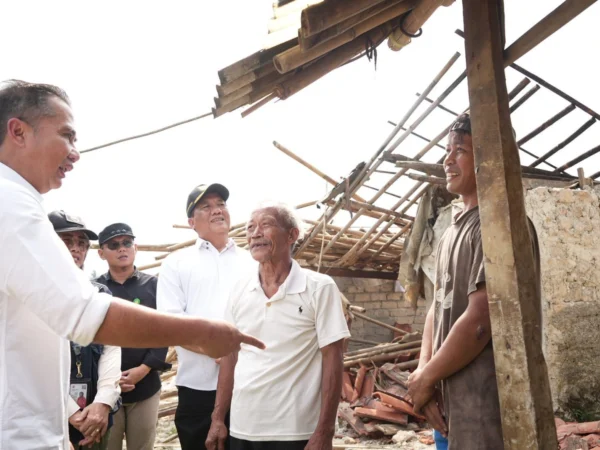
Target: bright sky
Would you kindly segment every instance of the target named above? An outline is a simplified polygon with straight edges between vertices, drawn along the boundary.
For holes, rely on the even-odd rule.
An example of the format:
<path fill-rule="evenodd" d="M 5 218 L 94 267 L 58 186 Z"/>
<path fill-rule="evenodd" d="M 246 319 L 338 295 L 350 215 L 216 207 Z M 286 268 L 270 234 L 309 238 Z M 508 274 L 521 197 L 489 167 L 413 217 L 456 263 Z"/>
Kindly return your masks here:
<path fill-rule="evenodd" d="M 61 209 L 82 217 L 94 231 L 119 220 L 131 224 L 140 244 L 178 243 L 194 237 L 193 231 L 173 229 L 172 224 L 185 224 L 184 202 L 193 185 L 217 180 L 229 187 L 232 223 L 244 222 L 255 203 L 267 199 L 283 200 L 293 205 L 322 198 L 327 191 L 325 182 L 271 146 L 275 139 L 335 179 L 345 176 L 361 161 L 369 159 L 393 128 L 386 121 L 398 121 L 456 50 L 464 54 L 464 42 L 453 31 L 463 27 L 460 0 L 449 8 L 440 8 L 425 26 L 423 35 L 397 54 L 388 50 L 386 42 L 379 47 L 377 69 L 364 58 L 332 73 L 285 102 L 272 103 L 242 120 L 238 111 L 214 120 L 210 117 L 159 134 L 85 154 L 59 190 L 46 195 L 46 210 Z M 71 97 L 76 118 L 79 150 L 155 129 L 208 112 L 213 105 L 218 70 L 261 48 L 271 10 L 271 0 L 214 2 L 107 1 L 96 4 L 77 1 L 24 1 L 3 3 L 0 33 L 5 63 L 0 66 L 0 80 L 14 78 L 60 85 Z M 600 4 L 595 5 L 517 62 L 599 112 L 600 94 L 598 86 L 600 35 L 596 33 Z M 558 0 L 505 0 L 508 44 L 562 2 Z M 517 134 L 521 137 L 568 105 L 542 89 L 512 117 Z M 524 147 L 540 156 L 566 137 L 588 119 L 577 110 Z M 600 125 L 596 125 L 550 161 L 558 165 L 599 144 Z M 433 138 L 452 117 L 437 110 L 422 125 L 419 132 Z M 457 111 L 467 108 L 466 80 L 443 104 Z M 430 96 L 436 98 L 464 69 L 463 55 Z M 410 156 L 423 148 L 423 142 L 411 137 L 397 151 Z M 94 255 L 88 257 L 87 270 L 106 271 L 105 264 Z M 508 68 L 508 85 L 510 90 L 524 77 Z M 401 179 L 390 191 L 403 194 L 413 181 Z M 585 165 L 587 174 L 600 170 L 599 154 Z M 138 253 L 138 265 L 154 262 L 154 254 Z M 381 187 L 389 176 L 375 175 L 370 184 Z M 438 148 L 424 160 L 432 163 L 442 155 Z M 395 200 L 385 196 L 377 204 L 389 207 Z M 304 215 L 316 218 L 320 214 L 314 207 Z M 375 191 L 360 190 L 362 197 L 370 198 Z"/>

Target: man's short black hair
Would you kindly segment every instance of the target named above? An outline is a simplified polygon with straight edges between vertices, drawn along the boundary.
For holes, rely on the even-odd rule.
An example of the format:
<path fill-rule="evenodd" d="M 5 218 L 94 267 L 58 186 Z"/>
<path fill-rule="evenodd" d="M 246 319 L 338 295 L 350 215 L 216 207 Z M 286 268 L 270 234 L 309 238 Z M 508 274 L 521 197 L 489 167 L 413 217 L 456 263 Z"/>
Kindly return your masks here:
<path fill-rule="evenodd" d="M 56 97 L 70 105 L 70 101 L 65 91 L 53 85 L 32 83 L 19 80 L 9 80 L 4 82 L 0 89 L 0 146 L 6 137 L 6 129 L 8 121 L 12 118 L 18 118 L 28 123 L 32 126 L 35 126 L 41 118 L 53 115 L 54 113 L 48 102 L 49 98 Z"/>

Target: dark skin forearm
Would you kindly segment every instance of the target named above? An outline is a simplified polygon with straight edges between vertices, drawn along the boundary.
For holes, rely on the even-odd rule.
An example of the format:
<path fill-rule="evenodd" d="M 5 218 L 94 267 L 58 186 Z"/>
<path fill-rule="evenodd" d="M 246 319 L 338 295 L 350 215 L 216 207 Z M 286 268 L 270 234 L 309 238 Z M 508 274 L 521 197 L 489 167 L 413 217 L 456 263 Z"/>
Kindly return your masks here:
<path fill-rule="evenodd" d="M 234 382 L 234 377 L 235 367 L 237 363 L 238 353 L 236 352 L 221 359 L 219 373 L 216 396 L 214 409 L 212 415 L 212 420 L 224 422 L 226 416 L 231 406 L 232 397 Z"/>
<path fill-rule="evenodd" d="M 321 432 L 330 433 L 332 438 L 335 431 L 335 422 L 342 389 L 343 357 L 343 339 L 321 348 L 322 358 L 321 409 L 316 432 Z"/>
<path fill-rule="evenodd" d="M 435 393 L 435 385 L 465 367 L 479 355 L 491 339 L 491 333 L 488 302 L 485 285 L 476 291 L 469 295 L 469 302 L 465 311 L 454 324 L 444 342 L 431 359 L 410 375 L 408 382 L 409 386 L 408 393 L 412 400 L 415 411 L 419 412 L 430 403 Z"/>
<path fill-rule="evenodd" d="M 442 345 L 423 370 L 423 376 L 429 384 L 433 385 L 464 368 L 480 354 L 489 342 L 491 338 L 491 328 L 486 288 L 484 286 L 469 295 L 469 302 L 468 307 L 455 323 Z"/>
<path fill-rule="evenodd" d="M 422 369 L 430 360 L 432 356 L 433 342 L 434 314 L 435 300 L 434 300 L 428 312 L 426 317 L 422 339 L 422 343 L 420 353 L 418 369 Z"/>

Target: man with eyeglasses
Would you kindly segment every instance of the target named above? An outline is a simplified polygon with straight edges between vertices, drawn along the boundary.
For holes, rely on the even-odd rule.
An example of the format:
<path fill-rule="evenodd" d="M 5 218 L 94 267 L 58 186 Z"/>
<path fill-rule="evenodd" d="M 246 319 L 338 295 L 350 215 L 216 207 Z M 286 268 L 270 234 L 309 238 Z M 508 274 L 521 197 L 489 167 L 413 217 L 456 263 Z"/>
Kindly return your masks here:
<path fill-rule="evenodd" d="M 123 407 L 114 415 L 114 423 L 108 446 L 108 450 L 122 450 L 123 436 L 125 435 L 128 450 L 142 450 L 153 448 L 155 438 L 161 387 L 159 372 L 168 369 L 172 366 L 165 362 L 167 348 L 122 348 L 121 368 L 122 372 L 120 383 L 122 393 Z M 157 277 L 138 271 L 134 265 L 137 247 L 134 241 L 135 237 L 130 226 L 123 223 L 116 223 L 108 226 L 99 233 L 99 256 L 108 263 L 109 271 L 95 280 L 108 287 L 115 296 L 128 300 L 138 305 L 156 309 L 156 299 Z"/>
<path fill-rule="evenodd" d="M 226 202 L 230 192 L 221 183 L 199 185 L 190 192 L 186 204 L 186 212 L 190 227 L 196 231 L 198 238 L 195 245 L 178 251 L 167 257 L 162 265 L 158 285 L 158 310 L 175 314 L 210 319 L 223 320 L 230 291 L 241 276 L 257 268 L 257 264 L 246 250 L 239 248 L 229 236 L 230 216 Z M 176 347 L 178 358 L 178 369 L 176 383 L 178 390 L 178 403 L 175 422 L 182 450 L 204 449 L 206 440 L 211 424 L 211 416 L 215 403 L 219 366 L 213 358 L 192 352 L 186 347 Z"/>
<path fill-rule="evenodd" d="M 94 450 L 106 450 L 112 424 L 110 413 L 118 402 L 120 395 L 119 381 L 120 377 L 121 351 L 119 347 L 97 344 L 83 346 L 70 342 L 71 354 L 70 397 L 67 409 L 69 421 L 69 438 L 75 449 L 90 448 Z M 90 247 L 90 240 L 98 240 L 98 235 L 86 227 L 80 218 L 68 214 L 61 210 L 51 212 L 48 217 L 58 235 L 69 251 L 77 267 L 82 270 Z M 100 284 L 96 284 L 100 292 L 111 294 L 108 288 Z"/>

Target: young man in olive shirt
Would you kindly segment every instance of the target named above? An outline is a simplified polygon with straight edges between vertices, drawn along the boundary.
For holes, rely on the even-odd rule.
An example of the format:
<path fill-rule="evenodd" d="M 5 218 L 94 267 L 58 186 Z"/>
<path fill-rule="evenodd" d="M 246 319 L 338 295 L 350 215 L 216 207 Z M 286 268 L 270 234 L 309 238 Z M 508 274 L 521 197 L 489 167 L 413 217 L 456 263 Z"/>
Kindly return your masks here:
<path fill-rule="evenodd" d="M 127 438 L 127 450 L 143 450 L 153 447 L 155 437 L 161 385 L 159 372 L 171 368 L 165 361 L 167 348 L 152 349 L 148 348 L 122 348 L 121 383 L 123 406 L 115 416 L 115 422 L 109 441 L 108 450 L 118 450 L 122 448 L 123 434 Z M 116 223 L 106 227 L 99 235 L 99 256 L 109 264 L 109 271 L 95 280 L 108 287 L 115 296 L 128 300 L 141 306 L 156 309 L 156 299 L 157 277 L 140 272 L 135 268 L 134 264 L 137 248 L 134 242 L 135 237 L 130 226 L 123 223 Z"/>
<path fill-rule="evenodd" d="M 442 237 L 437 250 L 434 300 L 426 319 L 419 366 L 409 378 L 409 394 L 414 402 L 415 410 L 423 412 L 432 426 L 448 438 L 449 450 L 503 450 L 504 446 L 493 350 L 480 225 L 470 115 L 462 114 L 450 128 L 444 164 L 448 192 L 460 195 L 463 205 L 460 211 L 454 211 L 451 224 Z M 532 223 L 528 221 L 535 270 L 538 280 L 536 301 L 540 306 L 539 269 L 539 252 L 535 230 Z M 438 406 L 436 388 L 440 390 L 442 400 Z"/>

